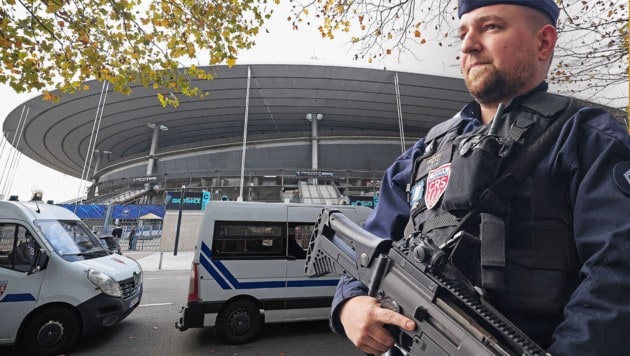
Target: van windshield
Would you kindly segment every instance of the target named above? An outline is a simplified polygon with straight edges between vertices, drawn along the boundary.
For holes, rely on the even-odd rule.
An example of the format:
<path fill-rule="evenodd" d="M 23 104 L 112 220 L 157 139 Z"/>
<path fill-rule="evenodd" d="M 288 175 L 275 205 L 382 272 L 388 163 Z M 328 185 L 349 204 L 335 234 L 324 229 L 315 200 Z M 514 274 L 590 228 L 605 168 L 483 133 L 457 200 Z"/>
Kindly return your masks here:
<path fill-rule="evenodd" d="M 66 220 L 36 220 L 35 224 L 53 248 L 55 252 L 68 261 L 72 261 L 90 259 L 99 257 L 110 254 L 107 250 L 103 248 L 99 241 L 82 221 Z"/>

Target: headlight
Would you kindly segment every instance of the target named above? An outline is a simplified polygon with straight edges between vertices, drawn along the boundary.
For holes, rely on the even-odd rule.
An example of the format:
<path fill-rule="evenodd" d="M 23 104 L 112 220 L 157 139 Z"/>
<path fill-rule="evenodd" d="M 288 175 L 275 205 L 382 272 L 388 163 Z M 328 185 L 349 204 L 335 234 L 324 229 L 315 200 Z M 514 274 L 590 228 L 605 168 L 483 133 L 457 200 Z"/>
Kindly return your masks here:
<path fill-rule="evenodd" d="M 142 267 L 138 261 L 134 260 L 136 263 L 138 267 L 139 271 L 138 275 L 139 277 L 139 283 L 142 284 L 143 282 L 143 272 Z"/>
<path fill-rule="evenodd" d="M 104 293 L 116 297 L 122 297 L 122 291 L 119 284 L 112 278 L 106 274 L 94 269 L 88 269 L 88 279 L 99 289 Z"/>

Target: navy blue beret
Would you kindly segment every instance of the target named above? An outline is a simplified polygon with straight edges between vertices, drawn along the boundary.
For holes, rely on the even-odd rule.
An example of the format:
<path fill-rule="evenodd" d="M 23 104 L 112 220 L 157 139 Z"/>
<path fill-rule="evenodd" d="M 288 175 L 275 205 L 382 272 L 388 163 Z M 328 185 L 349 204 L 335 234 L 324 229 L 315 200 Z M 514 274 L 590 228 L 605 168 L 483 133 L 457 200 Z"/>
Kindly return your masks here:
<path fill-rule="evenodd" d="M 559 15 L 559 9 L 554 0 L 459 0 L 459 6 L 458 15 L 460 19 L 464 14 L 477 8 L 491 5 L 502 4 L 518 5 L 533 8 L 547 15 L 551 20 L 553 25 L 555 26 Z"/>

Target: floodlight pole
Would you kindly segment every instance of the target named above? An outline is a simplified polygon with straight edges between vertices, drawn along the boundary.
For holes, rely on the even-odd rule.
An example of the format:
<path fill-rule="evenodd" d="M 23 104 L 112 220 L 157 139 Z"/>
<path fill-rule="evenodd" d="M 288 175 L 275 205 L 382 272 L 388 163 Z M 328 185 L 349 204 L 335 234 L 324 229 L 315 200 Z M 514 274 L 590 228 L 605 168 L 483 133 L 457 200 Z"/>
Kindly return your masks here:
<path fill-rule="evenodd" d="M 243 201 L 244 172 L 245 165 L 246 147 L 247 134 L 248 118 L 249 102 L 250 92 L 251 69 L 248 65 L 248 72 L 246 96 L 245 109 L 244 126 L 243 139 L 242 158 L 241 165 L 240 188 L 239 197 L 238 195 L 237 201 Z"/>
<path fill-rule="evenodd" d="M 178 217 L 176 229 L 175 242 L 173 255 L 177 257 L 179 239 L 181 223 L 182 217 L 183 205 L 185 197 L 185 190 L 186 186 L 184 185 L 183 184 L 180 193 L 180 199 Z"/>

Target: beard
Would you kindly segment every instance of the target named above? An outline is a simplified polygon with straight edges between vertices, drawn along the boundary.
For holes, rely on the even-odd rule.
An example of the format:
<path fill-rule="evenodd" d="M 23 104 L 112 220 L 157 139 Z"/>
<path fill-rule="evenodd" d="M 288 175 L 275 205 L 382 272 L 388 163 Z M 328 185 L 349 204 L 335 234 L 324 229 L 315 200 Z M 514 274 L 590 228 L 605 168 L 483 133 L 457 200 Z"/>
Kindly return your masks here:
<path fill-rule="evenodd" d="M 511 73 L 499 70 L 493 66 L 477 72 L 469 73 L 465 78 L 465 83 L 470 93 L 477 102 L 481 104 L 493 104 L 503 102 L 507 105 L 508 101 L 521 93 L 520 92 L 529 82 L 534 74 L 534 68 L 529 64 L 525 63 Z"/>

